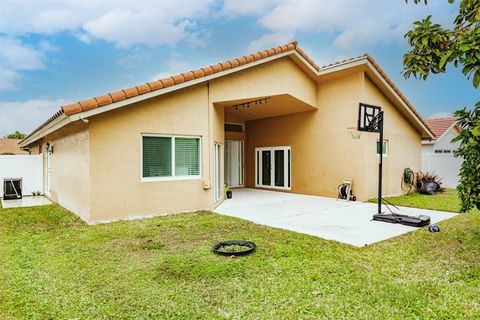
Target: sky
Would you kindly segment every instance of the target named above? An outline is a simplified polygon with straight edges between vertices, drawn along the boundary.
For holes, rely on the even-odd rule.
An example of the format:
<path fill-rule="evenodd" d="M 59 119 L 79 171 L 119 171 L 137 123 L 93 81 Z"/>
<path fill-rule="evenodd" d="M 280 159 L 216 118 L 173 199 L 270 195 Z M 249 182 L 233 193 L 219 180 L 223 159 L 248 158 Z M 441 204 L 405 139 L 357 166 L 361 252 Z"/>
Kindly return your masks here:
<path fill-rule="evenodd" d="M 369 52 L 420 113 L 425 118 L 445 116 L 465 106 L 469 107 L 479 100 L 479 90 L 474 89 L 471 82 L 452 66 L 443 74 L 431 76 L 427 81 L 404 78 L 402 74 L 402 56 L 409 49 L 404 36 L 414 22 L 431 14 L 434 22 L 449 27 L 458 11 L 458 1 L 451 5 L 445 0 L 429 1 L 429 5 L 406 4 L 404 0 L 206 0 L 199 1 L 184 0 L 0 0 L 0 137 L 17 130 L 28 134 L 64 105 L 178 73 L 195 69 L 296 40 L 301 48 L 320 66 Z"/>

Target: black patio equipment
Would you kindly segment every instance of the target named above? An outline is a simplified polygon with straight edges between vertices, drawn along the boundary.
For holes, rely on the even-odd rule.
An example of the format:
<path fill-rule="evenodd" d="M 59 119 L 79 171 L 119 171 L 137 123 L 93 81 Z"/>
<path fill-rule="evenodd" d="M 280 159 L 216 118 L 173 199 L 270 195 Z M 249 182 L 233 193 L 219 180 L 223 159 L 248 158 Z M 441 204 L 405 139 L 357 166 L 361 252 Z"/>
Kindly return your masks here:
<path fill-rule="evenodd" d="M 392 223 L 399 223 L 407 226 L 418 227 L 422 227 L 428 225 L 430 222 L 430 217 L 425 215 L 415 216 L 404 215 L 393 212 L 388 205 L 395 207 L 398 211 L 400 209 L 395 206 L 382 197 L 382 180 L 383 158 L 384 124 L 384 113 L 379 106 L 376 106 L 360 103 L 359 106 L 357 130 L 360 131 L 375 133 L 379 133 L 379 141 L 378 146 L 379 160 L 378 171 L 379 169 L 378 182 L 378 199 L 377 214 L 373 214 L 373 220 L 378 221 Z M 382 212 L 382 205 L 383 203 L 390 213 L 386 213 Z"/>

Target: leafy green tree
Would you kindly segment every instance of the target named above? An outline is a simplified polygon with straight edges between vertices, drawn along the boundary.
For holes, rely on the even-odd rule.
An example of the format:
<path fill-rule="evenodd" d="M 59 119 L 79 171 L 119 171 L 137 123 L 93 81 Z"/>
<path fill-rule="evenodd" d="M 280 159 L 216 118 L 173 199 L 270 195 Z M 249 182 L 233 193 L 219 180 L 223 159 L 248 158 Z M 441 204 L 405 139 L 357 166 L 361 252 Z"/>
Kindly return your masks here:
<path fill-rule="evenodd" d="M 5 138 L 12 139 L 24 139 L 26 135 L 22 133 L 18 132 L 20 131 L 15 131 L 14 133 L 6 135 Z"/>
<path fill-rule="evenodd" d="M 437 24 L 433 24 L 431 15 L 414 23 L 413 29 L 407 32 L 405 36 L 412 49 L 403 56 L 404 72 L 405 78 L 413 77 L 425 80 L 431 75 L 445 72 L 447 65 L 452 64 L 456 67 L 460 67 L 462 72 L 467 78 L 472 80 L 472 84 L 477 89 L 480 85 L 480 0 L 460 0 L 459 11 L 453 23 L 453 28 L 449 29 Z M 461 212 L 467 212 L 474 206 L 480 207 L 480 101 L 470 111 L 465 108 L 455 113 L 458 118 L 457 123 L 462 129 L 461 134 L 453 141 L 460 141 L 460 148 L 455 152 L 455 156 L 464 158 L 460 173 L 460 183 L 458 189 L 462 203 Z M 423 2 L 427 5 L 427 0 L 412 0 L 416 4 Z M 455 0 L 447 0 L 452 4 Z"/>

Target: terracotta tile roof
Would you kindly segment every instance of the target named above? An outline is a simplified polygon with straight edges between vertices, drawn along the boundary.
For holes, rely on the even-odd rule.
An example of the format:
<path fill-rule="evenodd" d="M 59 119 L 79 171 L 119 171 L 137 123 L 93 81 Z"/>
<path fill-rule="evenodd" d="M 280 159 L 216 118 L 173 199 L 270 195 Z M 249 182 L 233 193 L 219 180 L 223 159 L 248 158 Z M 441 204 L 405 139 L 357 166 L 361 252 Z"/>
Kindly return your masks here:
<path fill-rule="evenodd" d="M 62 115 L 67 115 L 67 116 L 86 111 L 130 98 L 139 95 L 203 77 L 226 70 L 254 62 L 270 56 L 272 56 L 289 51 L 295 50 L 316 70 L 320 69 L 298 46 L 295 40 L 290 43 L 270 49 L 251 54 L 235 59 L 221 63 L 191 71 L 159 80 L 154 81 L 133 87 L 110 93 L 90 99 L 63 106 L 53 115 L 26 137 L 30 137 L 33 133 L 37 131 Z"/>
<path fill-rule="evenodd" d="M 62 115 L 68 116 L 97 108 L 143 94 L 189 81 L 234 68 L 289 51 L 295 51 L 311 65 L 315 70 L 320 71 L 326 68 L 351 61 L 356 59 L 367 58 L 376 69 L 408 106 L 417 116 L 424 125 L 429 128 L 427 123 L 413 107 L 406 98 L 374 60 L 374 59 L 367 54 L 359 57 L 341 61 L 320 68 L 303 50 L 299 48 L 296 40 L 286 44 L 252 54 L 206 67 L 161 79 L 118 91 L 109 93 L 104 95 L 63 106 L 52 116 L 31 133 L 27 138 L 37 131 Z"/>
<path fill-rule="evenodd" d="M 21 150 L 18 144 L 23 139 L 14 139 L 0 138 L 0 155 L 13 154 L 15 155 L 28 154 L 28 152 Z"/>
<path fill-rule="evenodd" d="M 171 76 L 170 77 L 129 88 L 116 92 L 109 93 L 105 95 L 67 105 L 62 107 L 61 111 L 67 115 L 71 115 L 123 100 L 146 93 L 196 79 L 227 70 L 288 51 L 295 50 L 317 70 L 319 70 L 318 66 L 298 47 L 297 42 L 290 42 L 290 43 L 267 50 L 262 51 L 235 59 L 219 63 L 208 67 Z"/>
<path fill-rule="evenodd" d="M 433 133 L 434 133 L 435 139 L 438 139 L 452 124 L 456 119 L 456 117 L 451 116 L 453 117 L 440 118 L 436 118 L 428 119 L 427 122 L 429 125 Z"/>

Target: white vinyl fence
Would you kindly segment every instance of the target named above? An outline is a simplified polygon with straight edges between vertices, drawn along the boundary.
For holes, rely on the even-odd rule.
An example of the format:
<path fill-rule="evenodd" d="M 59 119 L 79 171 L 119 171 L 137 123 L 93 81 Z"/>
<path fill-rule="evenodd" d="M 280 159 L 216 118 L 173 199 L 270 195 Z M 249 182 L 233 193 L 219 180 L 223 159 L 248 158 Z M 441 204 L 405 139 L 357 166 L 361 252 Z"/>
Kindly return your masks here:
<path fill-rule="evenodd" d="M 452 154 L 444 154 L 426 153 L 422 155 L 422 172 L 431 172 L 436 174 L 442 178 L 443 186 L 449 188 L 454 188 L 458 185 L 459 179 L 459 173 L 462 162 L 461 158 L 454 158 Z"/>
<path fill-rule="evenodd" d="M 43 166 L 42 155 L 0 155 L 0 197 L 3 197 L 3 178 L 22 178 L 22 195 L 30 195 L 35 191 L 39 191 L 43 193 Z"/>

